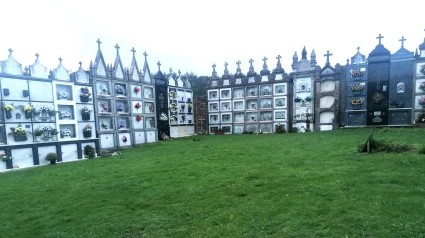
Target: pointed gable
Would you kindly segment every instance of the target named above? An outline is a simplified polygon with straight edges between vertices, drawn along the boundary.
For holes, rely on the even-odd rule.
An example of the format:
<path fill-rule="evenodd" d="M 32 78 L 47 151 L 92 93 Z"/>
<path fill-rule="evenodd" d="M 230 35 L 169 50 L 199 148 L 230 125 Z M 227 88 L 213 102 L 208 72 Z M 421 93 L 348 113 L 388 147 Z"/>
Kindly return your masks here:
<path fill-rule="evenodd" d="M 122 64 L 122 62 L 120 58 L 119 51 L 120 48 L 117 43 L 115 46 L 117 52 L 115 61 L 113 69 L 114 70 L 114 74 L 115 78 L 120 79 L 124 79 L 124 70 Z"/>
<path fill-rule="evenodd" d="M 147 60 L 148 53 L 147 55 L 146 51 L 144 52 L 145 60 L 143 68 L 143 75 L 144 73 L 143 81 L 146 83 L 152 83 L 151 76 L 150 77 L 150 72 Z"/>
<path fill-rule="evenodd" d="M 136 60 L 135 55 L 136 49 L 135 51 L 134 46 L 131 51 L 133 52 L 133 56 L 130 69 L 130 80 L 135 81 L 140 81 L 140 78 L 138 65 Z"/>
<path fill-rule="evenodd" d="M 95 75 L 100 76 L 107 77 L 107 71 L 106 66 L 103 55 L 100 48 L 100 44 L 102 43 L 99 39 L 96 41 L 98 44 L 98 49 L 94 64 L 94 69 Z"/>
<path fill-rule="evenodd" d="M 62 58 L 59 58 L 60 63 L 57 68 L 56 68 L 51 71 L 52 75 L 51 75 L 53 79 L 57 80 L 70 81 L 70 77 L 69 72 L 67 69 L 66 70 L 62 63 Z"/>
<path fill-rule="evenodd" d="M 40 63 L 39 59 L 39 55 L 40 54 L 36 53 L 36 58 L 35 62 L 31 65 L 29 66 L 30 70 L 30 76 L 33 77 L 48 79 L 48 75 L 49 76 L 47 68 Z"/>
<path fill-rule="evenodd" d="M 83 70 L 82 66 L 82 62 L 80 60 L 79 64 L 80 64 L 78 71 L 72 74 L 73 80 L 74 80 L 79 83 L 89 83 L 89 75 Z"/>
<path fill-rule="evenodd" d="M 2 73 L 16 75 L 23 75 L 22 68 L 22 64 L 15 60 L 15 59 L 12 54 L 13 50 L 9 48 L 9 53 L 10 53 L 8 57 L 9 58 L 4 61 L 1 61 L 1 63 Z"/>

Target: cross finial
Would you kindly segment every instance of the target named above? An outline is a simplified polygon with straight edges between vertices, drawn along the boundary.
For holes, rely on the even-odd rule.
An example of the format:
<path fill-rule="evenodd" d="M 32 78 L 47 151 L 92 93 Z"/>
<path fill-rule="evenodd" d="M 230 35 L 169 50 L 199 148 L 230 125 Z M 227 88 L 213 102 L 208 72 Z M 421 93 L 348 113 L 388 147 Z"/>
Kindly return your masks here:
<path fill-rule="evenodd" d="M 278 59 L 279 62 L 281 58 L 283 58 L 279 55 L 275 58 Z"/>
<path fill-rule="evenodd" d="M 11 56 L 13 51 L 10 47 L 8 50 L 10 54 L 8 55 Z"/>
<path fill-rule="evenodd" d="M 251 65 L 252 67 L 252 63 L 255 61 L 252 59 L 250 59 L 249 62 Z"/>
<path fill-rule="evenodd" d="M 214 63 L 212 66 L 215 71 L 215 69 L 216 65 Z"/>
<path fill-rule="evenodd" d="M 346 60 L 347 64 L 345 65 L 349 65 L 349 59 Z"/>
<path fill-rule="evenodd" d="M 378 37 L 375 38 L 378 39 L 379 39 L 379 44 L 381 44 L 381 39 L 385 37 L 381 36 L 381 35 L 380 33 Z"/>
<path fill-rule="evenodd" d="M 116 44 L 115 47 L 117 51 L 117 55 L 119 52 L 119 50 L 120 48 L 118 44 Z"/>
<path fill-rule="evenodd" d="M 329 56 L 332 56 L 334 54 L 330 53 L 329 54 L 329 50 L 327 50 L 327 54 L 324 54 L 325 57 L 327 57 L 327 61 L 326 64 L 329 65 L 330 64 L 329 61 Z"/>
<path fill-rule="evenodd" d="M 135 53 L 136 51 L 133 46 L 131 51 L 133 52 L 133 59 L 135 57 Z"/>
<path fill-rule="evenodd" d="M 359 53 L 359 51 L 360 47 L 358 45 L 357 49 Z"/>
<path fill-rule="evenodd" d="M 181 73 L 181 72 L 179 68 L 178 73 L 180 77 Z"/>
<path fill-rule="evenodd" d="M 404 48 L 404 41 L 408 40 L 404 38 L 404 36 L 402 36 L 402 38 L 398 41 L 401 41 L 402 45 L 401 48 Z"/>
<path fill-rule="evenodd" d="M 171 67 L 170 66 L 169 73 L 172 74 L 173 72 L 173 71 Z"/>
<path fill-rule="evenodd" d="M 238 66 L 239 69 L 240 67 L 241 61 L 240 63 L 239 59 L 236 63 Z"/>
<path fill-rule="evenodd" d="M 159 60 L 157 64 L 158 66 L 158 71 L 160 71 L 160 68 L 161 64 Z"/>
<path fill-rule="evenodd" d="M 262 59 L 264 61 L 264 65 L 268 59 L 265 57 Z"/>
<path fill-rule="evenodd" d="M 98 50 L 100 50 L 100 44 L 102 43 L 99 38 L 98 38 L 96 42 L 97 42 L 98 46 Z"/>
<path fill-rule="evenodd" d="M 83 62 L 79 61 L 80 69 L 82 67 L 82 63 Z"/>
<path fill-rule="evenodd" d="M 226 61 L 224 65 L 225 67 L 226 69 L 228 65 L 228 64 Z"/>
<path fill-rule="evenodd" d="M 61 64 L 63 59 L 62 59 L 60 56 L 58 60 L 60 61 L 60 65 Z"/>

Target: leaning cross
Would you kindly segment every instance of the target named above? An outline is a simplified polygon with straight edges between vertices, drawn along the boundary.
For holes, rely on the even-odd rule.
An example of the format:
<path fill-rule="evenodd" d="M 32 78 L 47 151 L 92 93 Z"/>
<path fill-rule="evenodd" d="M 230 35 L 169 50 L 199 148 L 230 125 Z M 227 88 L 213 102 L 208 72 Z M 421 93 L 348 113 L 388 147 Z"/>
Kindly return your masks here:
<path fill-rule="evenodd" d="M 334 54 L 330 53 L 329 54 L 329 50 L 327 50 L 327 54 L 324 54 L 325 57 L 327 57 L 327 61 L 326 64 L 329 64 L 329 56 L 332 56 Z"/>
<path fill-rule="evenodd" d="M 13 51 L 11 48 L 10 48 L 8 50 L 9 52 L 11 56 Z"/>
<path fill-rule="evenodd" d="M 402 36 L 402 37 L 399 41 L 403 42 L 402 43 L 401 49 L 402 48 L 404 48 L 404 41 L 408 40 L 404 38 L 404 36 Z"/>
<path fill-rule="evenodd" d="M 120 48 L 118 44 L 116 44 L 115 47 L 117 50 L 117 55 L 118 53 Z"/>
<path fill-rule="evenodd" d="M 98 38 L 96 42 L 98 43 L 98 48 L 100 51 L 100 44 L 102 43 L 99 38 Z"/>
<path fill-rule="evenodd" d="M 131 51 L 133 52 L 133 59 L 135 56 L 136 49 L 135 51 L 134 46 Z"/>
<path fill-rule="evenodd" d="M 381 35 L 380 33 L 378 37 L 375 38 L 378 39 L 379 39 L 379 44 L 381 44 L 381 39 L 385 37 L 381 36 Z"/>

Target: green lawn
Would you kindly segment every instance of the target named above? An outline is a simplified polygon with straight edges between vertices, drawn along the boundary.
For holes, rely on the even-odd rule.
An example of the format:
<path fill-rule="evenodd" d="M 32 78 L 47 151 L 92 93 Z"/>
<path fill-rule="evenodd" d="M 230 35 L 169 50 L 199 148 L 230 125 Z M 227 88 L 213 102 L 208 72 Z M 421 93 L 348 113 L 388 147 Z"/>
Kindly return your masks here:
<path fill-rule="evenodd" d="M 425 237 L 425 155 L 418 154 L 416 150 L 407 153 L 362 155 L 356 152 L 357 146 L 365 140 L 373 129 L 347 129 L 337 131 L 296 134 L 263 135 L 200 136 L 157 143 L 123 151 L 119 156 L 46 166 L 0 174 L 0 237 L 335 237 Z M 375 138 L 380 139 L 384 138 L 411 144 L 417 149 L 424 143 L 425 129 L 376 129 Z"/>

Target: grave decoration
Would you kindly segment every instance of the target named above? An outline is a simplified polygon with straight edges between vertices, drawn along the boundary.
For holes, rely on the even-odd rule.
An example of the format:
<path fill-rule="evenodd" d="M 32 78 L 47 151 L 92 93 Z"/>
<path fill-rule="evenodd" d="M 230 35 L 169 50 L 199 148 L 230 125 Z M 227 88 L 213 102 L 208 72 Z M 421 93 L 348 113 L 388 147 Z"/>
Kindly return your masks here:
<path fill-rule="evenodd" d="M 0 154 L 0 157 L 3 162 L 7 162 L 8 160 L 12 160 L 12 157 L 11 157 L 6 154 Z"/>
<path fill-rule="evenodd" d="M 123 129 L 127 128 L 127 124 L 125 119 L 118 119 L 118 129 Z"/>
<path fill-rule="evenodd" d="M 88 124 L 83 128 L 83 136 L 84 138 L 88 138 L 92 137 L 92 126 Z"/>
<path fill-rule="evenodd" d="M 169 109 L 173 111 L 177 110 L 178 108 L 178 106 L 176 104 L 172 103 L 169 105 Z"/>
<path fill-rule="evenodd" d="M 26 119 L 31 119 L 32 117 L 32 115 L 33 107 L 30 105 L 26 106 L 25 107 L 24 105 L 23 110 L 25 114 Z"/>
<path fill-rule="evenodd" d="M 142 118 L 141 115 L 137 115 L 136 117 L 136 121 L 139 122 L 143 119 Z"/>
<path fill-rule="evenodd" d="M 425 108 L 425 96 L 421 96 L 418 100 L 418 104 L 421 105 L 422 108 Z"/>
<path fill-rule="evenodd" d="M 8 133 L 9 136 L 13 136 L 15 141 L 26 141 L 27 139 L 27 134 L 28 132 L 24 129 L 20 123 L 18 126 L 19 127 L 12 127 L 9 129 L 12 131 Z"/>
<path fill-rule="evenodd" d="M 159 118 L 159 120 L 164 122 L 167 121 L 168 121 L 168 116 L 163 112 L 162 112 Z"/>
<path fill-rule="evenodd" d="M 91 94 L 88 88 L 87 87 L 83 87 L 82 89 L 81 87 L 80 100 L 82 102 L 88 102 L 89 100 L 89 96 L 90 98 Z"/>
<path fill-rule="evenodd" d="M 55 165 L 58 158 L 58 157 L 56 153 L 48 153 L 45 158 L 46 160 L 50 162 L 51 165 Z"/>
<path fill-rule="evenodd" d="M 353 109 L 356 110 L 360 109 L 362 104 L 363 104 L 363 101 L 360 99 L 353 99 L 352 101 L 351 99 L 351 104 Z"/>
<path fill-rule="evenodd" d="M 127 142 L 127 137 L 126 136 L 122 136 L 122 140 L 123 142 Z"/>
<path fill-rule="evenodd" d="M 81 112 L 82 117 L 82 121 L 83 120 L 87 121 L 90 120 L 91 114 L 91 110 L 89 110 L 85 105 Z"/>
<path fill-rule="evenodd" d="M 66 119 L 73 119 L 72 113 L 71 111 L 67 111 L 63 110 L 65 111 L 60 111 L 59 114 L 59 118 L 63 120 Z"/>
<path fill-rule="evenodd" d="M 108 103 L 104 102 L 99 105 L 101 106 L 103 110 L 100 112 L 109 112 L 109 107 Z"/>
<path fill-rule="evenodd" d="M 125 94 L 124 87 L 120 86 L 121 85 L 117 85 L 116 84 L 115 89 L 116 94 L 121 96 Z"/>
<path fill-rule="evenodd" d="M 295 97 L 294 101 L 297 102 L 301 102 L 302 98 L 298 96 L 296 97 Z"/>
<path fill-rule="evenodd" d="M 135 86 L 134 91 L 137 95 L 140 91 L 140 88 L 137 86 Z"/>
<path fill-rule="evenodd" d="M 62 90 L 57 93 L 58 97 L 58 99 L 63 100 L 70 100 L 70 98 L 67 92 Z"/>
<path fill-rule="evenodd" d="M 57 136 L 59 133 L 59 131 L 55 128 L 53 128 L 51 127 L 50 133 L 52 137 L 53 142 L 54 141 L 57 141 L 58 140 Z"/>
<path fill-rule="evenodd" d="M 187 104 L 188 113 L 191 113 L 193 108 L 193 105 L 190 103 Z"/>
<path fill-rule="evenodd" d="M 425 74 L 425 64 L 424 64 L 422 65 L 421 66 L 420 71 L 424 76 Z"/>
<path fill-rule="evenodd" d="M 6 114 L 6 118 L 9 119 L 13 118 L 12 117 L 12 113 L 11 113 L 14 109 L 13 105 L 9 104 L 8 103 L 5 107 Z"/>
<path fill-rule="evenodd" d="M 423 82 L 419 85 L 419 88 L 423 91 L 425 91 L 425 81 Z"/>
<path fill-rule="evenodd" d="M 142 105 L 138 102 L 137 102 L 134 107 L 137 109 L 139 109 L 141 106 Z"/>
<path fill-rule="evenodd" d="M 86 145 L 84 148 L 84 155 L 88 157 L 86 158 L 92 159 L 90 158 L 95 158 L 96 156 L 95 150 L 93 146 L 90 145 Z"/>
<path fill-rule="evenodd" d="M 363 72 L 360 70 L 352 70 L 351 72 L 351 76 L 354 77 L 359 77 L 363 75 Z"/>
<path fill-rule="evenodd" d="M 305 101 L 309 102 L 312 101 L 312 97 L 311 96 L 307 96 L 305 99 Z"/>
<path fill-rule="evenodd" d="M 177 98 L 177 93 L 174 91 L 170 91 L 169 96 L 169 97 L 173 99 Z"/>
<path fill-rule="evenodd" d="M 425 123 L 425 113 L 419 113 L 415 121 L 414 120 L 415 124 Z"/>
<path fill-rule="evenodd" d="M 64 138 L 68 137 L 71 138 L 73 137 L 73 132 L 71 130 L 67 129 L 63 129 L 62 131 L 61 129 L 61 137 Z"/>

